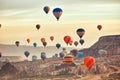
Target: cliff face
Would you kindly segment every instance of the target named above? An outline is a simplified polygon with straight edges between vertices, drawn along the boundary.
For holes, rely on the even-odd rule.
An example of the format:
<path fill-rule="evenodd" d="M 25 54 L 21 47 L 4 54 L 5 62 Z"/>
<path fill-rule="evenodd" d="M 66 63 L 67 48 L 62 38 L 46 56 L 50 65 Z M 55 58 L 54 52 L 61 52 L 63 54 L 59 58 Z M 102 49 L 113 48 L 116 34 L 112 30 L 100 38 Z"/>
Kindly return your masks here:
<path fill-rule="evenodd" d="M 96 57 L 99 56 L 98 52 L 101 48 L 102 49 L 106 50 L 108 55 L 116 55 L 120 54 L 120 35 L 108 35 L 110 36 L 106 36 L 100 37 L 98 41 L 93 45 L 89 48 L 87 49 L 79 50 L 83 52 L 84 52 L 86 56 L 89 55 Z"/>

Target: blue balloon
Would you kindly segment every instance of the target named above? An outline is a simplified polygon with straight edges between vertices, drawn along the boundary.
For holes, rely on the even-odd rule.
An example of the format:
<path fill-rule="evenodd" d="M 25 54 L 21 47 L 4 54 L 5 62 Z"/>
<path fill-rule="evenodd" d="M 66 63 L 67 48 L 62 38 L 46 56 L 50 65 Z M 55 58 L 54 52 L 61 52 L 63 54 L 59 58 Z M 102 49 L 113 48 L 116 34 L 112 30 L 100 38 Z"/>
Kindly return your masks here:
<path fill-rule="evenodd" d="M 62 10 L 61 8 L 55 8 L 54 10 L 53 8 L 53 13 L 57 20 L 59 20 L 60 16 L 61 16 L 63 11 Z"/>
<path fill-rule="evenodd" d="M 83 52 L 78 52 L 78 58 L 83 58 L 84 56 Z"/>

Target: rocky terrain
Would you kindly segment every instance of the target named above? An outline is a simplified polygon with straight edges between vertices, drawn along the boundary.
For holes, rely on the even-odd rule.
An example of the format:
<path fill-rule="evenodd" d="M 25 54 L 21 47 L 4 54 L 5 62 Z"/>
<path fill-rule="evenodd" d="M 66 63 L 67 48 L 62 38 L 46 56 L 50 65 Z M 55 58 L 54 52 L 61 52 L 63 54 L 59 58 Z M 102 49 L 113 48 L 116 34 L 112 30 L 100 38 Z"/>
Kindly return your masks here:
<path fill-rule="evenodd" d="M 59 58 L 48 58 L 44 61 L 43 61 L 40 59 L 38 59 L 34 61 L 29 61 L 11 62 L 8 61 L 4 62 L 0 62 L 0 80 L 120 80 L 120 35 L 113 35 L 111 36 L 104 36 L 99 39 L 94 45 L 87 49 L 81 50 L 79 51 L 83 51 L 86 56 L 89 55 L 94 56 L 95 58 L 95 63 L 90 70 L 87 69 L 83 63 L 83 59 L 85 58 L 80 58 L 74 57 L 74 66 L 67 66 L 69 65 L 62 66 L 61 63 L 63 60 L 64 59 L 57 57 Z M 107 50 L 107 54 L 100 56 L 100 54 L 98 54 L 98 50 L 101 49 Z"/>

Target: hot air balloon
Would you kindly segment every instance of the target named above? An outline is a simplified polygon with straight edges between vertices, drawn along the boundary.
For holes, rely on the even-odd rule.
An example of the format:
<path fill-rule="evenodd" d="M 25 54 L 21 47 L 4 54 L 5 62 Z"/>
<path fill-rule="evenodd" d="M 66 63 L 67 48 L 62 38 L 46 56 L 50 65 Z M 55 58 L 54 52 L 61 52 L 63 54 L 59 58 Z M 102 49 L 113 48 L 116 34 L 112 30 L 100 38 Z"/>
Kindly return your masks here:
<path fill-rule="evenodd" d="M 15 43 L 17 47 L 19 46 L 20 42 L 18 41 L 15 42 Z"/>
<path fill-rule="evenodd" d="M 57 20 L 59 20 L 60 16 L 61 16 L 63 11 L 62 10 L 61 8 L 55 8 L 54 10 L 53 8 L 53 13 Z"/>
<path fill-rule="evenodd" d="M 0 29 L 2 25 L 0 23 Z"/>
<path fill-rule="evenodd" d="M 37 60 L 37 56 L 35 55 L 32 56 L 32 61 L 33 61 Z"/>
<path fill-rule="evenodd" d="M 56 46 L 59 50 L 60 46 L 61 48 L 61 44 L 57 43 Z"/>
<path fill-rule="evenodd" d="M 98 25 L 97 27 L 100 31 L 102 29 L 102 25 Z"/>
<path fill-rule="evenodd" d="M 84 56 L 83 52 L 78 52 L 78 58 L 83 58 Z"/>
<path fill-rule="evenodd" d="M 79 30 L 78 28 L 76 32 L 79 37 L 82 38 L 85 33 L 85 30 L 81 28 L 79 28 Z"/>
<path fill-rule="evenodd" d="M 79 41 L 82 46 L 84 42 L 84 41 L 85 40 L 81 39 Z"/>
<path fill-rule="evenodd" d="M 68 45 L 71 40 L 71 37 L 69 36 L 65 36 L 64 39 L 65 43 Z"/>
<path fill-rule="evenodd" d="M 41 59 L 44 61 L 46 58 L 46 53 L 45 52 L 41 52 Z"/>
<path fill-rule="evenodd" d="M 98 52 L 99 55 L 106 55 L 107 53 L 107 51 L 103 49 L 100 49 Z"/>
<path fill-rule="evenodd" d="M 36 47 L 37 47 L 37 43 L 33 43 L 33 46 Z"/>
<path fill-rule="evenodd" d="M 60 58 L 63 58 L 65 56 L 64 53 L 60 52 L 59 55 Z"/>
<path fill-rule="evenodd" d="M 91 69 L 95 62 L 95 59 L 93 58 L 94 57 L 88 56 L 84 58 L 84 64 L 88 69 L 89 71 Z"/>
<path fill-rule="evenodd" d="M 53 41 L 54 40 L 54 36 L 50 36 L 50 40 Z"/>
<path fill-rule="evenodd" d="M 46 14 L 48 14 L 49 10 L 50 12 L 50 7 L 46 6 L 43 8 L 43 9 Z"/>
<path fill-rule="evenodd" d="M 77 56 L 78 52 L 78 50 L 76 49 L 71 50 L 70 52 L 73 56 Z"/>
<path fill-rule="evenodd" d="M 69 43 L 71 46 L 73 42 L 73 40 L 70 40 Z"/>
<path fill-rule="evenodd" d="M 27 41 L 29 45 L 30 42 L 30 39 L 28 37 Z"/>
<path fill-rule="evenodd" d="M 24 54 L 27 58 L 30 54 L 28 51 L 25 51 Z"/>
<path fill-rule="evenodd" d="M 37 30 L 41 29 L 40 28 L 40 25 L 38 23 L 36 26 Z"/>
<path fill-rule="evenodd" d="M 76 46 L 78 46 L 78 41 L 75 41 L 74 44 Z"/>
<path fill-rule="evenodd" d="M 0 59 L 2 57 L 2 53 L 0 51 Z"/>
<path fill-rule="evenodd" d="M 47 43 L 48 42 L 43 42 L 43 46 L 46 47 Z"/>
<path fill-rule="evenodd" d="M 72 55 L 68 55 L 66 56 L 65 56 L 63 61 L 62 64 L 69 65 L 71 65 L 72 64 L 74 59 Z"/>
<path fill-rule="evenodd" d="M 42 42 L 46 42 L 45 38 L 41 38 L 41 42 L 44 43 Z"/>

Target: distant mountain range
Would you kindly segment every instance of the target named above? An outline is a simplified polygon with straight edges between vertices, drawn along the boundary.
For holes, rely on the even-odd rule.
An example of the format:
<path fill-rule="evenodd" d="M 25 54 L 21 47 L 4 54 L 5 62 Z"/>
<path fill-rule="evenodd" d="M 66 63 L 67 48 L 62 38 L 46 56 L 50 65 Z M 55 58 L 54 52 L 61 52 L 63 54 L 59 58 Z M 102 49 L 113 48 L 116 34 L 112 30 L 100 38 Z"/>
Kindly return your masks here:
<path fill-rule="evenodd" d="M 0 52 L 2 52 L 2 55 L 5 56 L 21 56 L 26 59 L 25 55 L 24 54 L 25 51 L 29 51 L 30 53 L 30 57 L 29 55 L 28 59 L 31 59 L 32 56 L 35 55 L 39 58 L 40 58 L 40 54 L 41 52 L 45 52 L 47 55 L 47 57 L 51 57 L 55 54 L 57 53 L 57 54 L 61 52 L 62 52 L 62 47 L 59 49 L 58 49 L 54 46 L 50 46 L 44 47 L 40 46 L 42 47 L 36 47 L 30 46 L 20 45 L 18 48 L 16 45 L 12 45 L 0 44 Z M 74 48 L 72 47 L 65 47 L 67 52 L 68 52 L 69 54 L 70 50 L 75 49 L 75 46 Z"/>

